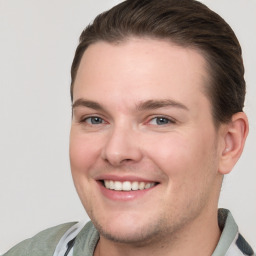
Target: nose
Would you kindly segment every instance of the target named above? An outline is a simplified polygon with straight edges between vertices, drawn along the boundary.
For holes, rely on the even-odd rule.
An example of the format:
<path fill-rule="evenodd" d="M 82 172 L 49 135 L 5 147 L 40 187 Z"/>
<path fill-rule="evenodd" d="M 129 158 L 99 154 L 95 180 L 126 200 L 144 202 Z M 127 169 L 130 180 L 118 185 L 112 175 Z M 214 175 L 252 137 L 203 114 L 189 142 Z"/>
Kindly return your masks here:
<path fill-rule="evenodd" d="M 108 133 L 105 144 L 102 150 L 102 156 L 103 160 L 107 162 L 113 166 L 119 166 L 131 163 L 135 163 L 140 161 L 143 156 L 140 146 L 139 139 L 139 132 L 132 129 L 132 127 L 115 127 Z"/>

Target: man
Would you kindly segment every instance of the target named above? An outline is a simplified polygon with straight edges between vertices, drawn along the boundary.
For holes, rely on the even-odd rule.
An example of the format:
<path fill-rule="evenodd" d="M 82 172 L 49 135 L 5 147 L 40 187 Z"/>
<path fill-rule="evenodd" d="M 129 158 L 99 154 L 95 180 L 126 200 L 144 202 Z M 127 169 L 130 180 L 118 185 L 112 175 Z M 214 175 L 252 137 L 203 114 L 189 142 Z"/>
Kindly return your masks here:
<path fill-rule="evenodd" d="M 100 15 L 82 33 L 72 66 L 71 96 L 73 112 L 70 139 L 70 157 L 72 174 L 78 194 L 92 222 L 82 225 L 75 223 L 65 224 L 42 232 L 33 238 L 23 242 L 4 255 L 64 255 L 85 256 L 152 255 L 253 255 L 254 252 L 239 232 L 236 224 L 230 212 L 223 209 L 218 210 L 218 202 L 223 176 L 229 173 L 241 155 L 248 131 L 248 121 L 243 109 L 245 90 L 244 72 L 240 46 L 232 30 L 224 20 L 201 3 L 193 0 L 128 0 Z"/>

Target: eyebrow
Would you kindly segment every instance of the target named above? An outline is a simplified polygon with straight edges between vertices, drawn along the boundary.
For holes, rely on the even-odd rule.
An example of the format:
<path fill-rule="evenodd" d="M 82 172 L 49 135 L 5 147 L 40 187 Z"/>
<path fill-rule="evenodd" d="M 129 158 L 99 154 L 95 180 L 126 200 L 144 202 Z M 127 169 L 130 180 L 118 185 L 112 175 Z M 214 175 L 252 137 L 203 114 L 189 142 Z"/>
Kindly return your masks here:
<path fill-rule="evenodd" d="M 81 98 L 77 100 L 72 104 L 72 109 L 76 108 L 77 107 L 85 107 L 97 110 L 103 110 L 103 108 L 99 103 L 92 101 Z"/>
<path fill-rule="evenodd" d="M 173 107 L 186 110 L 189 110 L 188 107 L 181 103 L 174 100 L 168 99 L 164 99 L 162 100 L 149 100 L 141 102 L 136 105 L 136 110 L 140 111 L 151 110 L 167 107 Z M 98 103 L 94 101 L 91 101 L 86 99 L 80 98 L 81 99 L 77 99 L 72 105 L 72 109 L 76 108 L 77 107 L 85 107 L 90 108 L 95 110 L 99 110 L 103 111 L 104 110 L 103 106 Z"/>
<path fill-rule="evenodd" d="M 152 110 L 160 108 L 169 107 L 173 107 L 182 109 L 187 110 L 189 110 L 188 107 L 181 103 L 174 100 L 169 99 L 165 99 L 161 100 L 148 100 L 144 102 L 139 103 L 135 108 L 141 111 L 146 110 Z"/>

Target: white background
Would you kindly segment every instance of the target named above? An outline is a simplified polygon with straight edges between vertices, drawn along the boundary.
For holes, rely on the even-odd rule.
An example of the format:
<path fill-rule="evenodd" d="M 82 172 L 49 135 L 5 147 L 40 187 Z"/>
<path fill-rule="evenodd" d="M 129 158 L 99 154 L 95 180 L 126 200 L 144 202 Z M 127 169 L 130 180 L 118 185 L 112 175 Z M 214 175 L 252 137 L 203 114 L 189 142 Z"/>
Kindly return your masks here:
<path fill-rule="evenodd" d="M 0 0 L 0 157 L 0 249 L 2 253 L 18 242 L 48 227 L 70 221 L 86 219 L 87 217 L 79 201 L 72 183 L 69 166 L 68 147 L 71 106 L 69 95 L 70 73 L 70 67 L 79 36 L 83 28 L 100 12 L 119 2 L 112 0 Z M 223 188 L 220 205 L 231 210 L 244 235 L 256 250 L 256 206 L 255 202 L 256 192 L 256 79 L 256 0 L 204 0 L 209 6 L 223 16 L 234 29 L 243 47 L 248 92 L 245 110 L 250 118 L 250 134 L 246 145 L 244 154 L 232 173 L 226 177 Z"/>

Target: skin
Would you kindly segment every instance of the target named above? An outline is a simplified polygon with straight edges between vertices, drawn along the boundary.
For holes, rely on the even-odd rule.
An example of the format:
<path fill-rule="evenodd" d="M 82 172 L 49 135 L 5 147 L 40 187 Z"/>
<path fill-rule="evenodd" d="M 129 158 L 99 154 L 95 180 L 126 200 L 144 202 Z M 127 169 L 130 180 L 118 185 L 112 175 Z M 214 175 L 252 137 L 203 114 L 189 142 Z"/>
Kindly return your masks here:
<path fill-rule="evenodd" d="M 89 216 L 100 233 L 100 239 L 94 255 L 118 255 L 155 255 L 159 252 L 163 255 L 211 255 L 218 241 L 220 234 L 217 222 L 217 206 L 223 174 L 228 173 L 240 156 L 248 129 L 246 116 L 242 113 L 237 114 L 229 124 L 222 124 L 218 129 L 214 126 L 210 103 L 203 89 L 208 77 L 205 60 L 201 54 L 195 50 L 181 47 L 162 40 L 131 38 L 117 44 L 102 42 L 95 43 L 86 50 L 80 64 L 74 86 L 73 116 L 70 137 L 70 157 L 72 174 L 78 194 Z M 145 180 L 158 184 L 144 193 L 136 191 L 130 193 L 122 192 L 113 192 L 110 196 L 99 180 L 103 179 L 128 180 Z"/>

